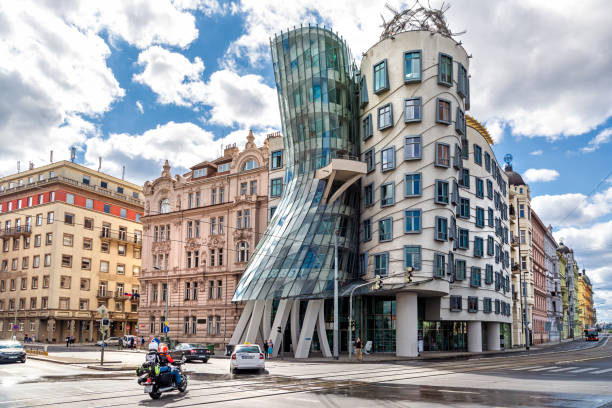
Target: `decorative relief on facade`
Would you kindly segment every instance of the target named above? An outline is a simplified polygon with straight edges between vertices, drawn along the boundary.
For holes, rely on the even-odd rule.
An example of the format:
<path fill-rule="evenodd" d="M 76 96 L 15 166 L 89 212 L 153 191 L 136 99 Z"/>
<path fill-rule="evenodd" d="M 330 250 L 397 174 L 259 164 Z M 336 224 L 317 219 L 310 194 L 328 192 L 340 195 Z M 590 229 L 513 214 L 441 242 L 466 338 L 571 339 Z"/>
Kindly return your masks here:
<path fill-rule="evenodd" d="M 153 253 L 166 253 L 170 251 L 171 247 L 171 245 L 169 241 L 161 241 L 159 242 L 153 242 L 152 249 Z"/>

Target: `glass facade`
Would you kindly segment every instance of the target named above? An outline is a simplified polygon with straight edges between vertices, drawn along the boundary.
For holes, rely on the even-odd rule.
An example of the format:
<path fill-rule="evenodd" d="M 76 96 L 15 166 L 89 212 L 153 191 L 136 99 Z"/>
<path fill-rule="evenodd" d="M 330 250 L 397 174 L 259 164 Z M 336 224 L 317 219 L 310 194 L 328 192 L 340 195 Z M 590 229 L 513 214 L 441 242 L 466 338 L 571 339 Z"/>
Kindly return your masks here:
<path fill-rule="evenodd" d="M 309 26 L 276 35 L 270 43 L 284 137 L 286 170 L 280 202 L 237 287 L 232 301 L 241 301 L 262 299 L 330 297 L 333 293 L 334 259 L 334 233 L 338 230 L 339 286 L 350 282 L 356 274 L 358 264 L 356 250 L 359 246 L 359 190 L 357 184 L 351 187 L 334 203 L 322 200 L 327 181 L 314 178 L 315 171 L 329 164 L 333 158 L 348 155 L 359 157 L 359 140 L 356 126 L 358 111 L 355 89 L 355 70 L 350 53 L 344 41 L 331 31 L 319 27 Z"/>

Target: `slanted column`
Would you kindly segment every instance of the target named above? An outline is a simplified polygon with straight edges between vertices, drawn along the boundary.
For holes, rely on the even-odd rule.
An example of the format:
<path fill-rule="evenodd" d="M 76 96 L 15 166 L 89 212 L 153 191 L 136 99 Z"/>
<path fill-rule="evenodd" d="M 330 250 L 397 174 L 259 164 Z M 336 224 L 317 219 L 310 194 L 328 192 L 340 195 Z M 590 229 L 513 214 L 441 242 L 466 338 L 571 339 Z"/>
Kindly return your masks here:
<path fill-rule="evenodd" d="M 418 325 L 417 302 L 418 297 L 416 293 L 410 292 L 405 292 L 396 294 L 396 355 L 404 357 L 413 357 L 418 356 Z"/>
<path fill-rule="evenodd" d="M 480 321 L 472 321 L 468 323 L 468 328 L 467 326 L 468 334 L 468 352 L 482 352 L 482 325 Z"/>
<path fill-rule="evenodd" d="M 500 323 L 496 322 L 489 322 L 486 324 L 487 332 L 487 351 L 498 351 L 501 349 L 500 344 Z"/>

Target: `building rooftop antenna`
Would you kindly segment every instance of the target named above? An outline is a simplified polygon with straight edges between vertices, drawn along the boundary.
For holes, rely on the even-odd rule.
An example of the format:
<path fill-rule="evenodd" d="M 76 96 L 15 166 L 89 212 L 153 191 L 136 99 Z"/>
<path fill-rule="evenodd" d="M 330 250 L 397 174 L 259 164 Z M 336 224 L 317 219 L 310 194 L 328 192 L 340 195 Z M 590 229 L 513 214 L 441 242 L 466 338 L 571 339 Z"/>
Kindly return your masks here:
<path fill-rule="evenodd" d="M 70 161 L 74 163 L 76 156 L 76 146 L 75 148 L 74 146 L 70 148 Z"/>

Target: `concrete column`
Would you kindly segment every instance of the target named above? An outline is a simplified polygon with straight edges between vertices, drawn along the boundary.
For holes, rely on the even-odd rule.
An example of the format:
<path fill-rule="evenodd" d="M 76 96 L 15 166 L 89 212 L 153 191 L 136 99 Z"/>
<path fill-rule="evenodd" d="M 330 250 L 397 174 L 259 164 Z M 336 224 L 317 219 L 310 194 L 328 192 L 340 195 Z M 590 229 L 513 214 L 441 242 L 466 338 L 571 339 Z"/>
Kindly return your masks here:
<path fill-rule="evenodd" d="M 271 329 L 271 325 L 273 305 L 273 299 L 266 299 L 264 306 L 264 311 L 262 323 L 263 327 L 263 336 L 269 336 Z M 263 340 L 268 340 L 272 337 L 267 337 Z"/>
<path fill-rule="evenodd" d="M 88 339 L 89 342 L 93 342 L 94 325 L 94 321 L 95 320 L 91 319 L 89 324 Z"/>
<path fill-rule="evenodd" d="M 406 357 L 414 357 L 418 355 L 418 326 L 417 303 L 417 294 L 410 292 L 403 292 L 396 295 L 396 355 Z"/>
<path fill-rule="evenodd" d="M 276 358 L 282 346 L 284 349 L 284 345 L 281 344 L 286 325 L 293 302 L 286 299 L 282 299 L 279 303 L 272 327 L 267 338 L 273 340 L 273 352 L 272 356 Z M 278 332 L 279 325 L 281 328 L 281 333 Z"/>
<path fill-rule="evenodd" d="M 323 357 L 330 358 L 332 357 L 332 355 L 328 341 L 325 327 L 324 300 L 321 303 L 316 326 L 317 331 L 321 350 Z"/>
<path fill-rule="evenodd" d="M 228 344 L 234 345 L 239 344 L 244 332 L 246 328 L 254 308 L 255 301 L 248 301 L 245 306 L 237 324 L 234 330 L 234 332 Z"/>
<path fill-rule="evenodd" d="M 75 332 L 75 327 L 76 323 L 74 319 L 70 321 L 70 336 L 74 336 Z"/>
<path fill-rule="evenodd" d="M 500 323 L 494 322 L 489 322 L 486 324 L 487 332 L 487 347 L 488 351 L 498 351 L 501 349 L 500 344 Z"/>
<path fill-rule="evenodd" d="M 295 358 L 308 358 L 315 327 L 317 322 L 317 318 L 322 307 L 323 299 L 313 299 L 308 301 L 303 324 L 300 332 L 300 336 L 297 347 L 295 350 Z"/>
<path fill-rule="evenodd" d="M 468 334 L 468 352 L 482 352 L 482 326 L 480 321 L 472 321 L 468 323 L 468 328 L 467 326 Z M 498 333 L 499 336 L 499 330 Z"/>
<path fill-rule="evenodd" d="M 258 340 L 257 335 L 261 336 L 260 332 L 260 328 L 262 320 L 264 310 L 265 300 L 255 300 L 253 310 L 249 324 L 246 334 L 245 342 L 256 343 Z"/>
<path fill-rule="evenodd" d="M 300 300 L 294 300 L 291 308 L 290 323 L 291 328 L 292 350 L 295 354 L 299 341 L 300 326 L 299 322 L 300 312 Z"/>
<path fill-rule="evenodd" d="M 53 339 L 54 338 L 58 339 L 57 338 L 55 335 L 56 334 L 53 329 L 55 328 L 55 319 L 51 318 L 47 320 L 47 340 L 51 342 Z"/>

